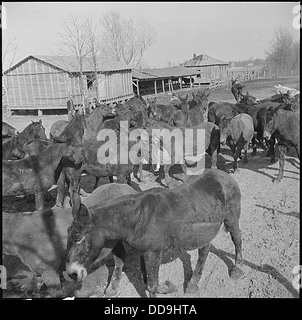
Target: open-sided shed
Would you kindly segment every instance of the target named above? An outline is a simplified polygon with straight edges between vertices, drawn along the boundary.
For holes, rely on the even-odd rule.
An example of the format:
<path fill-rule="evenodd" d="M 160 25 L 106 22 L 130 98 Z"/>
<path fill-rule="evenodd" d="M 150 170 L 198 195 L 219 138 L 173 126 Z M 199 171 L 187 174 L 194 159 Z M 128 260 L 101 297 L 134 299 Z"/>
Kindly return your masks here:
<path fill-rule="evenodd" d="M 30 55 L 5 71 L 3 80 L 5 89 L 5 93 L 3 97 L 3 105 L 6 105 L 9 110 L 36 110 L 42 112 L 42 110 L 50 110 L 67 109 L 67 100 L 72 99 L 75 105 L 81 105 L 90 98 L 97 97 L 98 90 L 98 100 L 103 103 L 108 103 L 125 101 L 133 96 L 132 77 L 132 68 L 120 62 L 105 58 L 98 58 L 96 71 L 93 66 L 92 59 L 85 59 L 82 70 L 83 90 L 80 90 L 80 74 L 78 64 L 75 57 L 50 56 L 34 56 Z M 96 91 L 96 82 L 98 87 Z"/>
<path fill-rule="evenodd" d="M 172 91 L 179 88 L 182 89 L 183 85 L 187 84 L 191 86 L 193 85 L 192 77 L 200 72 L 193 68 L 191 69 L 180 67 L 167 67 L 169 68 L 145 69 L 134 69 L 132 77 L 133 77 L 133 82 L 136 88 L 137 93 L 140 94 L 152 93 L 156 94 L 160 92 Z"/>

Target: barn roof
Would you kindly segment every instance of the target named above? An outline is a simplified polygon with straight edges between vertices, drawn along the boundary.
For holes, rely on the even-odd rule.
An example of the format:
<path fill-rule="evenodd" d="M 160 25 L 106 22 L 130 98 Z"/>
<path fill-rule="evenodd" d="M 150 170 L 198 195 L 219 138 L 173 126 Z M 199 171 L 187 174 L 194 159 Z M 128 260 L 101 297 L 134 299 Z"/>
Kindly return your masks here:
<path fill-rule="evenodd" d="M 194 69 L 190 69 L 183 67 L 166 67 L 168 68 L 147 69 L 134 69 L 132 76 L 132 77 L 137 79 L 140 80 L 155 79 L 172 78 L 176 78 L 190 76 L 196 75 L 200 73 L 198 70 Z"/>
<path fill-rule="evenodd" d="M 228 65 L 228 62 L 226 62 L 216 59 L 204 54 L 200 54 L 202 55 L 197 56 L 194 58 L 183 63 L 182 66 L 187 67 L 198 67 L 216 65 Z"/>
<path fill-rule="evenodd" d="M 75 73 L 80 71 L 78 65 L 76 58 L 71 56 L 63 56 L 41 55 L 30 55 L 13 66 L 4 72 L 7 73 L 22 63 L 23 63 L 30 59 L 36 59 L 58 68 L 67 72 Z M 98 57 L 97 62 L 97 71 L 104 72 L 110 71 L 127 70 L 132 69 L 131 67 L 121 62 L 105 57 Z M 92 58 L 86 58 L 84 61 L 83 72 L 94 72 L 93 61 L 92 63 Z"/>

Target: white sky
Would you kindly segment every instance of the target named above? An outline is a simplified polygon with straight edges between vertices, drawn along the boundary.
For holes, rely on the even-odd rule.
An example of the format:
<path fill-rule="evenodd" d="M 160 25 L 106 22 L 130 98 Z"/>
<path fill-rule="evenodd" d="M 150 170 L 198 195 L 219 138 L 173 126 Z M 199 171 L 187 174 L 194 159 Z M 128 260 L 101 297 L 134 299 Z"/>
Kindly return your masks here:
<path fill-rule="evenodd" d="M 68 21 L 72 13 L 80 19 L 90 18 L 97 23 L 103 16 L 111 11 L 118 11 L 122 17 L 146 22 L 153 26 L 158 35 L 157 41 L 147 51 L 143 60 L 151 67 L 165 67 L 168 61 L 176 63 L 191 59 L 194 53 L 198 54 L 205 54 L 224 61 L 249 59 L 250 57 L 263 58 L 276 28 L 282 26 L 288 29 L 293 35 L 295 40 L 299 39 L 299 30 L 294 29 L 292 23 L 295 16 L 292 9 L 300 2 L 207 2 L 84 2 L 4 2 L 7 14 L 7 27 L 2 31 L 3 39 L 16 37 L 19 48 L 18 58 L 22 59 L 30 54 L 35 55 L 57 54 L 59 50 L 57 43 L 59 39 L 58 33 L 64 21 Z"/>

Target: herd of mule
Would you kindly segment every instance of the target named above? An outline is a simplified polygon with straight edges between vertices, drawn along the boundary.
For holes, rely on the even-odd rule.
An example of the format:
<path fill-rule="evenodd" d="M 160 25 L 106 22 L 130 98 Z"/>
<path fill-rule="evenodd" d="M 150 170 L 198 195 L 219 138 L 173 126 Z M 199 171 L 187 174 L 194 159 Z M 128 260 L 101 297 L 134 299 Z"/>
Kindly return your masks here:
<path fill-rule="evenodd" d="M 74 289 L 70 291 L 70 284 L 81 283 L 96 264 L 112 252 L 115 263 L 114 272 L 104 294 L 111 296 L 117 295 L 122 273 L 126 242 L 139 253 L 143 278 L 151 297 L 156 297 L 156 293 L 168 293 L 174 291 L 171 282 L 159 283 L 159 270 L 163 253 L 169 249 L 189 250 L 198 249 L 198 261 L 184 293 L 195 294 L 198 290 L 198 286 L 211 244 L 223 223 L 235 246 L 235 263 L 230 273 L 231 278 L 239 278 L 242 274 L 242 244 L 239 220 L 241 209 L 241 193 L 238 185 L 231 175 L 217 167 L 217 157 L 221 152 L 220 145 L 226 144 L 231 150 L 234 159 L 233 166 L 234 171 L 238 170 L 238 159 L 244 149 L 244 162 L 248 163 L 247 152 L 251 142 L 253 150 L 252 155 L 256 154 L 257 148 L 268 149 L 267 156 L 275 162 L 275 144 L 277 140 L 279 152 L 279 174 L 273 181 L 280 182 L 283 176 L 285 154 L 289 148 L 294 147 L 300 160 L 299 95 L 277 94 L 261 101 L 251 95 L 242 93 L 242 86 L 234 82 L 231 90 L 237 103 L 219 102 L 208 102 L 209 89 L 192 93 L 193 98 L 189 100 L 187 95 L 167 105 L 160 104 L 156 99 L 144 99 L 137 95 L 122 105 L 117 105 L 114 112 L 99 103 L 88 116 L 72 112 L 69 121 L 58 121 L 52 125 L 48 139 L 41 121 L 32 123 L 20 133 L 7 123 L 2 122 L 2 142 L 3 150 L 2 173 L 2 196 L 35 195 L 36 212 L 30 213 L 3 213 L 3 253 L 17 255 L 33 273 L 31 297 L 37 297 L 43 285 L 48 286 L 46 274 L 51 271 L 56 273 L 60 283 L 60 291 L 56 296 L 64 297 L 75 294 Z M 119 134 L 124 130 L 130 135 L 140 128 L 149 133 L 156 129 L 171 131 L 178 127 L 181 133 L 188 128 L 205 130 L 205 150 L 211 160 L 211 166 L 201 174 L 187 177 L 188 158 L 176 159 L 178 141 L 169 148 L 161 135 L 157 140 L 151 135 L 129 140 L 128 146 L 124 146 Z M 135 144 L 140 143 L 139 162 L 102 163 L 98 151 L 107 141 L 100 139 L 100 132 L 116 132 L 117 151 L 127 148 L 128 153 Z M 143 178 L 142 166 L 151 163 L 150 170 L 157 171 L 163 164 L 167 188 L 157 187 L 138 192 L 128 185 L 131 180 L 131 173 L 140 182 Z M 168 173 L 173 164 L 180 164 L 186 176 L 185 182 L 171 188 L 172 177 Z M 81 177 L 83 173 L 94 176 L 96 180 L 93 193 L 88 196 L 81 188 Z M 53 185 L 57 185 L 56 209 L 44 209 L 44 197 Z M 157 155 L 150 163 L 150 144 L 156 147 Z M 71 208 L 64 207 L 64 195 L 69 192 Z M 97 187 L 100 177 L 108 177 L 110 183 Z M 175 160 L 170 163 L 164 162 L 165 158 Z M 118 183 L 112 183 L 115 175 Z"/>

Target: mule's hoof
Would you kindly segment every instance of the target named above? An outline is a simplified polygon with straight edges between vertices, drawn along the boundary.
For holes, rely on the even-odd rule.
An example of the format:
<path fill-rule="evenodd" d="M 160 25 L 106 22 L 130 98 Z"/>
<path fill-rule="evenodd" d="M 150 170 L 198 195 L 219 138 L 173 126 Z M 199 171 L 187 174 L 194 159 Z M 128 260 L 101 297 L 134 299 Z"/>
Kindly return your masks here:
<path fill-rule="evenodd" d="M 233 279 L 238 279 L 242 277 L 243 275 L 243 271 L 239 268 L 236 266 L 234 266 L 230 273 L 230 277 Z"/>
<path fill-rule="evenodd" d="M 198 292 L 198 287 L 197 285 L 193 283 L 189 283 L 185 291 L 185 294 L 194 294 Z"/>
<path fill-rule="evenodd" d="M 60 202 L 56 202 L 55 206 L 58 207 L 63 207 L 63 204 Z"/>
<path fill-rule="evenodd" d="M 116 296 L 117 294 L 117 290 L 115 290 L 111 288 L 107 288 L 104 293 L 105 293 L 106 296 Z"/>
<path fill-rule="evenodd" d="M 160 294 L 166 294 L 176 292 L 178 291 L 175 285 L 170 281 L 166 281 L 164 284 L 160 284 L 157 289 L 157 293 Z"/>
<path fill-rule="evenodd" d="M 272 164 L 276 162 L 276 159 L 270 159 L 270 163 L 272 163 Z"/>

